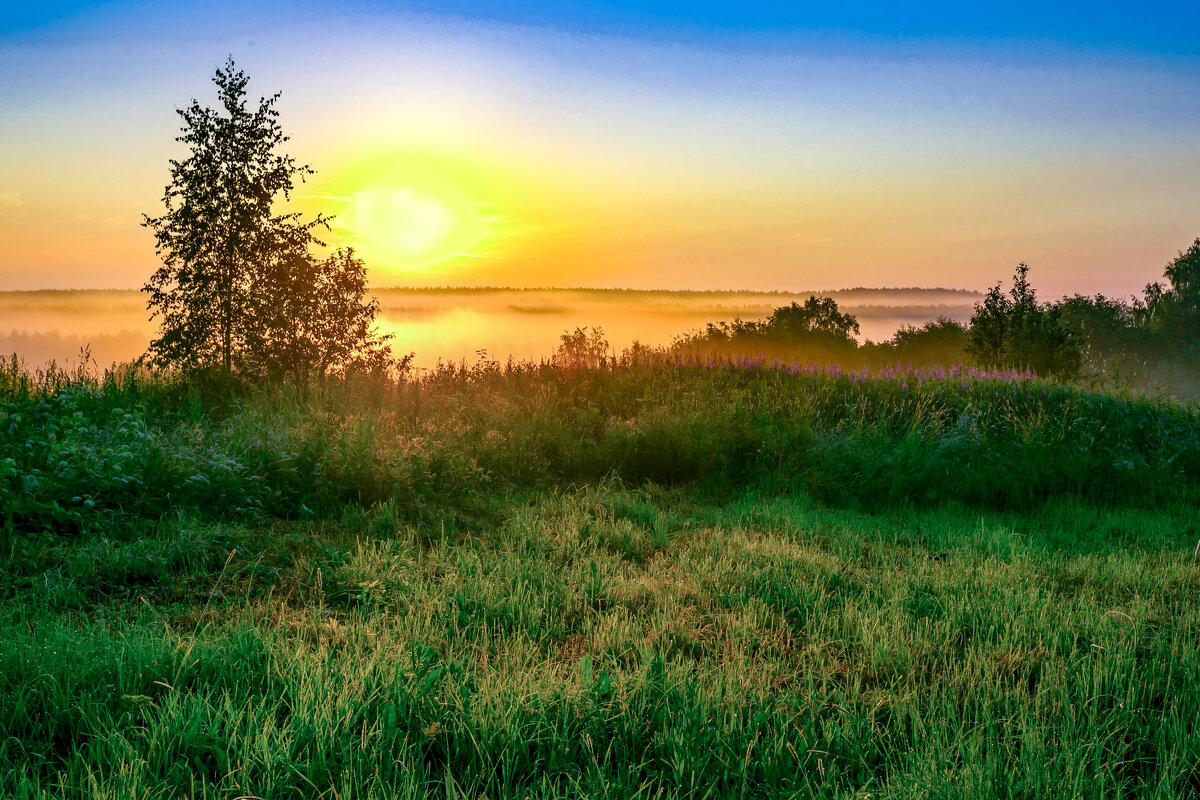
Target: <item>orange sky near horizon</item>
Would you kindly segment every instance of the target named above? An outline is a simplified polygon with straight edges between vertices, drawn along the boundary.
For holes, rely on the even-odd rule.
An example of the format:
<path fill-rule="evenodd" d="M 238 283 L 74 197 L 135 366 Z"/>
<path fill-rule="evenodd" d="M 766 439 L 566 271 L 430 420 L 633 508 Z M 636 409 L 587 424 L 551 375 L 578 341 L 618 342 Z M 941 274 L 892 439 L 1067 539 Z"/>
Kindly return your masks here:
<path fill-rule="evenodd" d="M 175 110 L 193 97 L 215 103 L 211 74 L 230 52 L 251 77 L 251 96 L 282 90 L 279 107 L 291 154 L 318 170 L 293 198 L 296 209 L 337 215 L 327 242 L 360 250 L 374 286 L 476 285 L 791 290 L 870 286 L 988 287 L 1025 261 L 1045 298 L 1076 292 L 1128 295 L 1161 276 L 1164 265 L 1200 233 L 1200 151 L 1193 136 L 1200 118 L 1200 69 L 1189 59 L 1021 48 L 906 47 L 858 42 L 812 48 L 773 41 L 732 47 L 427 15 L 340 15 L 257 21 L 251 29 L 123 33 L 120 3 L 82 23 L 0 37 L 0 68 L 12 78 L 1 91 L 0 290 L 47 288 L 136 288 L 158 264 L 141 213 L 158 214 L 170 157 L 181 157 Z"/>

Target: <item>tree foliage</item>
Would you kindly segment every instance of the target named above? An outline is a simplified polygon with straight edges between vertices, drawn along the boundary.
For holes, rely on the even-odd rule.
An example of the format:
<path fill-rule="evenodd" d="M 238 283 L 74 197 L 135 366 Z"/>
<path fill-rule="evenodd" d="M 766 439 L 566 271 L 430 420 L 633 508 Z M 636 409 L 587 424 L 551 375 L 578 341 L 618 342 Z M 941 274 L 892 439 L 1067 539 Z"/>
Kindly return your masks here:
<path fill-rule="evenodd" d="M 1184 354 L 1194 355 L 1200 348 L 1200 237 L 1185 251 L 1181 251 L 1165 269 L 1163 274 L 1168 284 L 1154 283 L 1147 286 L 1145 303 L 1149 326 L 1167 336 L 1172 350 Z"/>
<path fill-rule="evenodd" d="M 339 249 L 323 260 L 317 260 L 306 252 L 288 252 L 284 258 L 273 259 L 262 276 L 262 291 L 255 297 L 254 316 L 259 323 L 252 331 L 246 356 L 247 366 L 252 373 L 272 377 L 290 375 L 301 379 L 359 371 L 380 375 L 392 366 L 387 336 L 381 335 L 373 328 L 379 306 L 376 300 L 364 301 L 366 289 L 366 270 L 364 262 L 355 256 L 353 249 Z"/>
<path fill-rule="evenodd" d="M 990 289 L 981 302 L 975 304 L 965 351 L 984 368 L 1028 369 L 1042 376 L 1070 377 L 1078 373 L 1082 362 L 1080 351 L 1069 331 L 1061 324 L 1059 309 L 1038 303 L 1035 292 L 1028 280 L 1029 266 L 1021 262 L 1014 272 L 1012 287 L 1006 295 L 998 284 Z"/>
<path fill-rule="evenodd" d="M 221 370 L 254 377 L 323 374 L 355 364 L 378 365 L 386 360 L 386 340 L 371 331 L 377 305 L 365 302 L 365 266 L 347 250 L 320 261 L 312 258 L 308 248 L 320 244 L 313 231 L 329 224 L 325 216 L 304 220 L 299 213 L 276 213 L 275 206 L 314 170 L 277 151 L 286 141 L 275 106 L 280 93 L 249 103 L 246 89 L 249 78 L 230 59 L 214 74 L 219 103 L 215 109 L 195 100 L 177 112 L 184 122 L 178 140 L 190 148 L 186 158 L 170 161 L 170 178 L 163 195 L 164 214 L 145 218 L 144 225 L 153 231 L 162 264 L 144 287 L 152 317 L 160 319 L 160 334 L 150 343 L 150 361 L 190 372 Z"/>
<path fill-rule="evenodd" d="M 562 366 L 580 368 L 594 368 L 600 366 L 610 351 L 610 346 L 601 327 L 590 328 L 578 327 L 572 332 L 564 332 L 560 337 L 560 344 L 554 355 L 554 363 Z"/>
<path fill-rule="evenodd" d="M 832 362 L 854 357 L 857 343 L 853 337 L 859 333 L 859 324 L 853 315 L 840 312 L 834 299 L 811 296 L 802 304 L 794 302 L 774 309 L 767 319 L 761 321 L 736 319 L 732 322 L 708 323 L 702 331 L 678 338 L 673 347 L 675 351 L 703 354 L 719 353 L 752 356 L 765 355 L 790 358 L 801 358 L 818 362 Z"/>
<path fill-rule="evenodd" d="M 940 315 L 936 320 L 930 321 L 919 327 L 908 325 L 900 327 L 890 341 L 872 346 L 874 359 L 892 363 L 909 364 L 919 367 L 951 366 L 963 363 L 966 357 L 965 348 L 968 341 L 968 331 L 966 325 Z"/>
<path fill-rule="evenodd" d="M 1145 372 L 1146 366 L 1160 357 L 1162 352 L 1161 335 L 1143 323 L 1146 307 L 1143 302 L 1112 299 L 1099 294 L 1091 297 L 1080 295 L 1062 298 L 1052 305 L 1061 323 L 1078 347 L 1083 363 L 1092 375 L 1108 374 L 1135 377 Z"/>
<path fill-rule="evenodd" d="M 818 298 L 811 295 L 802 306 L 794 301 L 787 306 L 776 308 L 762 326 L 763 332 L 772 337 L 800 342 L 816 342 L 835 347 L 854 345 L 853 337 L 859 333 L 859 325 L 854 316 L 839 311 L 836 301 L 831 298 Z"/>

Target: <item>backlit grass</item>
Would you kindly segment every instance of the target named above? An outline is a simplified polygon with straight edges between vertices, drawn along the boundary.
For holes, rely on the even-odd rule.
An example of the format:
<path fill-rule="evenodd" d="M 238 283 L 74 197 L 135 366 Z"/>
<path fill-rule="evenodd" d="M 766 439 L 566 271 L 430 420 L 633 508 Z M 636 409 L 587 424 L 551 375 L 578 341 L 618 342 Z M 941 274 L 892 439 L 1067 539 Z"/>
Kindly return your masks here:
<path fill-rule="evenodd" d="M 1143 797 L 1185 797 L 1200 793 L 1200 627 L 1194 600 L 1200 584 L 1200 521 L 1194 509 L 1200 427 L 1195 409 L 1023 379 L 818 374 L 744 365 L 567 370 L 481 366 L 399 384 L 260 390 L 219 406 L 158 375 L 10 390 L 3 409 L 5 601 L 0 622 L 0 795 L 6 797 Z"/>

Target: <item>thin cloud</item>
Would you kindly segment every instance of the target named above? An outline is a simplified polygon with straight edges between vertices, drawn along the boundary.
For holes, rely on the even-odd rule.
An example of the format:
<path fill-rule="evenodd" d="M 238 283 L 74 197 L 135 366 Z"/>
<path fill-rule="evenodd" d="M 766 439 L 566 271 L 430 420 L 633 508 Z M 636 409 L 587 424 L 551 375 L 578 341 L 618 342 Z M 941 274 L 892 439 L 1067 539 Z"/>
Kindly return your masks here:
<path fill-rule="evenodd" d="M 7 208 L 14 208 L 23 207 L 25 204 L 23 199 L 19 193 L 14 191 L 0 193 L 0 207 Z"/>

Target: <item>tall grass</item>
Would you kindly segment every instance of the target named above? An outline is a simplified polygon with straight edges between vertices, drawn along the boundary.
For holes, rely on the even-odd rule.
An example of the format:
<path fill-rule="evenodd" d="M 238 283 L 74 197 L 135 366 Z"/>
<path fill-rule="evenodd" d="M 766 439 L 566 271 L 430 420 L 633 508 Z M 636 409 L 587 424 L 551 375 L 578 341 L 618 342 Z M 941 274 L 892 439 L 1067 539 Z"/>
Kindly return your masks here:
<path fill-rule="evenodd" d="M 1200 795 L 1200 622 L 1192 599 L 1200 580 L 1196 504 L 1200 419 L 1197 408 L 1008 375 L 903 371 L 867 375 L 758 363 L 618 363 L 591 370 L 481 362 L 394 381 L 244 389 L 219 401 L 172 377 L 134 372 L 40 382 L 7 372 L 0 404 L 0 546 L 0 797 L 186 798 L 829 797 L 1170 798 Z"/>
<path fill-rule="evenodd" d="M 1072 554 L 1049 551 L 1034 519 L 1012 528 L 1000 517 L 943 509 L 885 518 L 826 510 L 805 501 L 751 497 L 719 506 L 688 506 L 663 495 L 604 487 L 543 497 L 480 535 L 451 539 L 400 526 L 387 506 L 332 523 L 293 523 L 259 539 L 193 520 L 175 521 L 155 533 L 161 543 L 207 542 L 208 556 L 172 559 L 157 583 L 113 575 L 112 562 L 141 557 L 134 543 L 81 557 L 61 570 L 59 580 L 92 581 L 91 598 L 50 597 L 48 583 L 28 585 L 0 625 L 0 796 L 175 797 L 1048 797 L 1184 797 L 1200 791 L 1198 622 L 1190 596 L 1200 576 L 1192 553 L 1161 548 Z M 1148 524 L 1169 530 L 1171 518 L 1147 514 Z"/>
<path fill-rule="evenodd" d="M 611 475 L 632 484 L 686 485 L 717 496 L 740 487 L 771 486 L 780 491 L 805 490 L 838 505 L 874 508 L 955 501 L 999 508 L 1023 507 L 1061 494 L 1142 507 L 1194 497 L 1200 470 L 1200 417 L 1194 406 L 1102 393 L 1016 375 L 891 371 L 869 375 L 747 362 L 708 364 L 617 364 L 595 369 L 485 363 L 470 367 L 448 366 L 417 379 L 390 383 L 331 383 L 301 391 L 287 386 L 248 391 L 228 405 L 214 406 L 193 386 L 131 371 L 100 382 L 79 381 L 41 391 L 11 392 L 0 408 L 0 490 L 8 529 L 68 531 L 120 522 L 132 525 L 185 509 L 212 518 L 326 516 L 347 503 L 395 503 L 405 518 L 468 527 L 494 520 L 497 501 L 514 492 L 588 483 Z"/>

